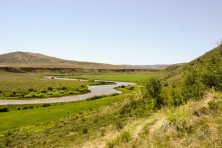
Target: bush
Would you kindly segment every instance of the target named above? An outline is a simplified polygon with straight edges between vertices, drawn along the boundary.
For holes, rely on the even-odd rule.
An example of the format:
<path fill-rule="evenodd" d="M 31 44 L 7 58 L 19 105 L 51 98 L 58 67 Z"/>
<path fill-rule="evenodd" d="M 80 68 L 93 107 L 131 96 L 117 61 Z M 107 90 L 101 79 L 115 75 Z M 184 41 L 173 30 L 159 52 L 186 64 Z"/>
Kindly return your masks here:
<path fill-rule="evenodd" d="M 64 86 L 60 89 L 64 90 L 67 90 L 67 87 Z"/>
<path fill-rule="evenodd" d="M 130 133 L 125 131 L 126 132 L 123 132 L 120 136 L 121 141 L 125 143 L 130 142 L 128 141 L 132 138 L 131 137 Z"/>
<path fill-rule="evenodd" d="M 41 93 L 45 93 L 43 94 L 47 93 L 47 90 L 43 89 L 42 91 L 41 89 Z"/>
<path fill-rule="evenodd" d="M 33 88 L 29 88 L 28 91 L 31 92 L 36 92 L 38 91 Z"/>
<path fill-rule="evenodd" d="M 29 106 L 24 106 L 20 109 L 26 110 L 29 109 L 33 109 L 33 106 L 27 105 Z"/>
<path fill-rule="evenodd" d="M 87 128 L 83 128 L 82 130 L 82 134 L 87 134 L 88 133 L 88 129 Z"/>
<path fill-rule="evenodd" d="M 0 107 L 0 112 L 8 112 L 9 110 L 7 106 L 2 106 L 4 107 Z"/>
<path fill-rule="evenodd" d="M 52 106 L 50 104 L 46 103 L 41 105 L 43 106 L 41 107 L 47 107 Z"/>
<path fill-rule="evenodd" d="M 127 89 L 129 90 L 133 90 L 134 88 L 134 86 L 131 86 Z"/>
<path fill-rule="evenodd" d="M 147 92 L 149 97 L 151 97 L 151 98 L 156 100 L 156 106 L 154 106 L 160 108 L 163 104 L 163 99 L 161 95 L 162 87 L 160 78 L 154 77 L 155 78 L 151 78 L 148 82 L 146 86 Z"/>
<path fill-rule="evenodd" d="M 119 86 L 119 88 L 126 88 L 124 87 L 126 86 L 123 85 Z"/>
<path fill-rule="evenodd" d="M 1 89 L 0 92 L 1 93 L 2 93 Z"/>
<path fill-rule="evenodd" d="M 186 75 L 184 82 L 183 80 L 182 88 L 182 92 L 183 100 L 186 101 L 192 98 L 196 98 L 197 99 L 203 96 L 203 95 L 205 88 L 202 82 L 201 83 L 200 75 L 197 71 L 193 70 L 189 72 L 188 71 L 187 77 Z"/>
<path fill-rule="evenodd" d="M 25 94 L 24 98 L 33 98 L 34 97 L 33 93 L 30 93 L 26 95 Z"/>
<path fill-rule="evenodd" d="M 70 95 L 77 94 L 79 93 L 75 91 L 69 91 L 69 93 Z"/>
<path fill-rule="evenodd" d="M 114 148 L 115 144 L 116 146 L 117 141 L 115 140 L 110 140 L 112 141 L 108 141 L 107 144 L 108 148 Z"/>
<path fill-rule="evenodd" d="M 13 96 L 17 95 L 16 94 L 16 91 L 12 91 L 11 94 Z"/>
<path fill-rule="evenodd" d="M 54 90 L 53 89 L 53 88 L 49 86 L 47 89 L 50 91 Z"/>

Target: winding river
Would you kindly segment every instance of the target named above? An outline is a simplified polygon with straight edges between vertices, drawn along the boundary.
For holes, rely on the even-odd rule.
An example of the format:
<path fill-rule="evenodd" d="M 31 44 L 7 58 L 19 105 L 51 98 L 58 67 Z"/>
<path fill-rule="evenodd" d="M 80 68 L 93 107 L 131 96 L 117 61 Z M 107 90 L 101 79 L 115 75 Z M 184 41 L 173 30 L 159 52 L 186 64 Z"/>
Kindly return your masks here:
<path fill-rule="evenodd" d="M 0 100 L 0 105 L 14 105 L 31 104 L 35 104 L 52 103 L 69 102 L 79 101 L 82 100 L 86 100 L 86 99 L 94 96 L 107 95 L 118 93 L 119 94 L 123 92 L 114 89 L 116 87 L 124 85 L 125 86 L 130 85 L 134 85 L 137 83 L 126 82 L 122 82 L 108 81 L 111 82 L 115 82 L 115 84 L 109 85 L 103 85 L 89 86 L 88 88 L 91 92 L 89 93 L 80 95 L 72 96 L 56 97 L 43 99 L 27 100 Z M 78 81 L 88 81 L 86 80 L 77 79 L 61 78 L 53 77 L 53 80 L 54 79 L 61 80 Z M 50 75 L 49 77 L 44 77 L 46 78 L 50 78 L 50 79 L 52 78 Z M 95 80 L 98 81 L 103 81 L 101 80 Z"/>

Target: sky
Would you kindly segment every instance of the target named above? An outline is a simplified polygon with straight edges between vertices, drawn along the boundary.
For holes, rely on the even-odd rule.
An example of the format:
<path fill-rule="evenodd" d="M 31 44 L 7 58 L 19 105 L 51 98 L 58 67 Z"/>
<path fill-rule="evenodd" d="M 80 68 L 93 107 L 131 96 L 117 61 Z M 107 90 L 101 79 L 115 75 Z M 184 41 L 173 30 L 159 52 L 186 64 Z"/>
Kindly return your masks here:
<path fill-rule="evenodd" d="M 222 0 L 0 0 L 0 54 L 19 51 L 39 53 L 60 58 L 72 60 L 116 64 L 146 65 L 159 64 L 170 64 L 188 62 L 195 58 L 216 47 L 218 42 L 222 39 Z"/>

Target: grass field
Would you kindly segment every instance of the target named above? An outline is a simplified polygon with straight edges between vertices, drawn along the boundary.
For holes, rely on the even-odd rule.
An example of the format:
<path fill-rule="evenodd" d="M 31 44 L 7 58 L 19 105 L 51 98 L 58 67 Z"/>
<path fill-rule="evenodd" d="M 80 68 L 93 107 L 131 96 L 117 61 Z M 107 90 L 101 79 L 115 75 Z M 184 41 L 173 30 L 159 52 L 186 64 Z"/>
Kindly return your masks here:
<path fill-rule="evenodd" d="M 104 106 L 121 99 L 122 95 L 118 96 L 110 97 L 91 101 L 83 101 L 71 103 L 53 104 L 48 107 L 42 107 L 42 105 L 16 105 L 8 106 L 10 112 L 0 113 L 0 117 L 4 124 L 0 124 L 0 131 L 4 131 L 13 128 L 17 128 L 34 125 L 35 124 L 44 123 L 42 122 L 57 120 L 67 116 L 75 114 Z M 1 76 L 0 80 L 1 82 L 0 87 L 2 91 L 2 95 L 5 92 L 11 92 L 14 90 L 18 93 L 22 92 L 23 93 L 31 93 L 27 90 L 30 88 L 34 88 L 38 93 L 38 90 L 47 89 L 47 87 L 58 88 L 64 86 L 68 88 L 68 90 L 78 89 L 82 88 L 81 85 L 89 85 L 96 84 L 96 82 L 88 82 L 70 81 L 66 81 L 47 79 L 42 78 L 47 74 L 35 74 L 31 73 L 27 74 L 2 73 L 0 72 Z M 135 82 L 144 83 L 148 79 L 153 76 L 159 76 L 160 74 L 153 73 L 149 74 L 128 74 L 125 73 L 121 74 L 115 74 L 93 75 L 83 75 L 91 78 L 98 79 L 122 81 L 131 81 Z M 121 90 L 127 93 L 125 94 L 132 93 L 128 89 L 118 88 Z"/>
<path fill-rule="evenodd" d="M 60 119 L 70 115 L 78 114 L 85 111 L 90 111 L 100 107 L 108 105 L 117 100 L 121 99 L 121 96 L 117 96 L 113 97 L 109 97 L 91 101 L 82 101 L 78 102 L 68 103 L 61 104 L 61 103 L 57 104 L 53 104 L 47 107 L 43 107 L 40 105 L 32 105 L 34 109 L 25 109 L 17 110 L 16 108 L 20 107 L 21 108 L 25 107 L 27 105 L 23 105 L 9 106 L 9 112 L 0 113 L 0 117 L 1 121 L 4 121 L 4 124 L 0 124 L 0 132 L 13 128 L 16 128 L 29 126 L 34 125 L 38 123 L 39 124 Z"/>
<path fill-rule="evenodd" d="M 45 141 L 42 139 L 47 139 L 52 142 L 56 140 L 55 145 L 47 142 L 39 145 L 51 146 L 59 146 L 61 143 L 63 147 L 65 142 L 70 142 L 70 138 L 66 138 L 59 142 L 59 138 L 71 134 L 72 140 L 76 145 L 83 137 L 86 141 L 88 137 L 93 134 L 100 134 L 97 130 L 98 126 L 105 127 L 109 125 L 114 126 L 114 129 L 122 129 L 125 123 L 126 118 L 120 117 L 119 112 L 120 106 L 122 106 L 130 100 L 138 98 L 141 90 L 141 85 L 145 84 L 146 81 L 153 76 L 159 76 L 162 74 L 156 73 L 143 74 L 141 73 L 137 74 L 117 73 L 114 74 L 86 75 L 79 76 L 80 79 L 84 76 L 84 78 L 108 80 L 137 82 L 139 85 L 132 89 L 131 86 L 117 89 L 124 91 L 124 93 L 120 95 L 101 98 L 95 100 L 53 104 L 49 105 L 48 104 L 30 105 L 13 105 L 7 106 L 9 110 L 8 112 L 0 112 L 0 117 L 2 124 L 0 124 L 0 135 L 5 135 L 7 138 L 0 139 L 0 147 L 2 146 L 9 145 L 13 143 L 25 145 L 30 142 L 29 140 L 25 142 L 19 138 L 15 141 L 13 137 L 30 137 L 31 143 L 38 145 L 32 140 L 36 140 L 41 143 L 40 141 Z M 22 92 L 30 87 L 39 90 L 49 87 L 56 88 L 63 86 L 67 87 L 69 91 L 71 88 L 75 89 L 81 87 L 81 85 L 91 85 L 96 83 L 94 82 L 64 81 L 56 81 L 53 79 L 43 79 L 44 75 L 51 75 L 49 74 L 31 74 L 26 74 L 0 73 L 2 74 L 0 87 L 5 93 L 4 85 L 7 86 L 7 91 L 11 92 L 16 89 L 16 93 L 22 90 Z M 51 134 L 49 139 L 44 136 L 40 136 L 44 133 L 47 133 L 47 131 L 60 134 Z M 38 138 L 34 137 L 37 133 Z M 68 127 L 63 126 L 67 124 Z M 91 132 L 91 134 L 86 133 Z"/>
<path fill-rule="evenodd" d="M 12 73 L 0 72 L 0 99 L 27 99 L 40 98 L 57 97 L 71 95 L 75 95 L 87 93 L 89 92 L 87 85 L 98 84 L 100 83 L 98 82 L 91 82 L 69 81 L 64 81 L 52 79 L 46 79 L 43 77 L 47 74 L 45 73 Z"/>
<path fill-rule="evenodd" d="M 150 78 L 155 76 L 156 77 L 160 76 L 164 73 L 160 72 L 150 72 L 148 73 L 113 73 L 97 74 L 91 74 L 77 75 L 60 76 L 60 77 L 77 78 L 83 79 L 96 80 L 100 80 L 117 81 L 134 82 L 141 84 L 145 84 Z"/>

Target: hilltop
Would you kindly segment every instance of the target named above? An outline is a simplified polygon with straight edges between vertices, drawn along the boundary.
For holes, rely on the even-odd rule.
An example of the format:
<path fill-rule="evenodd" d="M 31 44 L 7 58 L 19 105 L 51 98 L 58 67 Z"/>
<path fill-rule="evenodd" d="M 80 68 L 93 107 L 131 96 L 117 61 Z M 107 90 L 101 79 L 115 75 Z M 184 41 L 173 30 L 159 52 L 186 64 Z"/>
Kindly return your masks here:
<path fill-rule="evenodd" d="M 76 61 L 61 59 L 54 57 L 52 57 L 37 53 L 23 52 L 17 51 L 19 52 L 14 52 L 0 55 L 0 67 L 25 67 L 52 68 L 75 68 L 94 69 L 131 69 L 135 68 L 137 69 L 139 67 L 134 66 L 114 65 L 101 63 L 85 62 Z"/>

